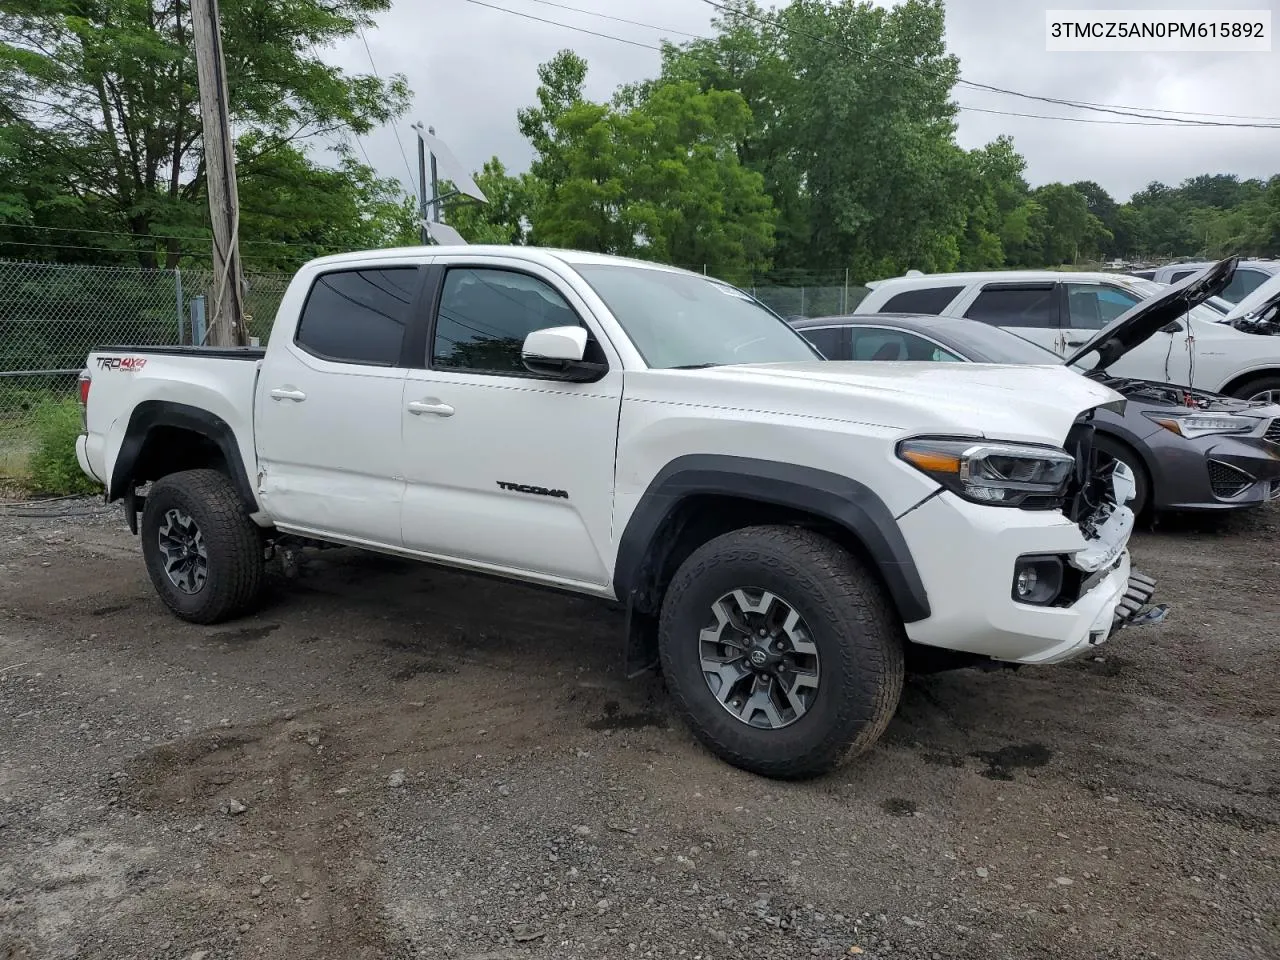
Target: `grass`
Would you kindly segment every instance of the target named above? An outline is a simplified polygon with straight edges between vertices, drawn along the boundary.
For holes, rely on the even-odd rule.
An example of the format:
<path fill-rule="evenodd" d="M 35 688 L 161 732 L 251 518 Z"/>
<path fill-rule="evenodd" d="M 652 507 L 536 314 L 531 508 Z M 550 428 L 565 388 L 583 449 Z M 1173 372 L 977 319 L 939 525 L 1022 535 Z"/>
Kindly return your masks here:
<path fill-rule="evenodd" d="M 76 440 L 82 430 L 80 405 L 75 399 L 44 400 L 34 410 L 34 435 L 28 434 L 24 441 L 8 442 L 4 434 L 0 434 L 0 466 L 4 473 L 20 477 L 33 492 L 53 496 L 94 493 L 101 487 L 81 471 L 75 451 Z M 8 463 L 25 456 L 25 464 L 11 473 Z"/>

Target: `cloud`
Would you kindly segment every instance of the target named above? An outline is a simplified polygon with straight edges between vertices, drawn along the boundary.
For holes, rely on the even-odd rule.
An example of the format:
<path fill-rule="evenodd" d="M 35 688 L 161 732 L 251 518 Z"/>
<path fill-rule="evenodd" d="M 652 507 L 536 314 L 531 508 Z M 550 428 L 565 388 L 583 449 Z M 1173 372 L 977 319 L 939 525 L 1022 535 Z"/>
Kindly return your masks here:
<path fill-rule="evenodd" d="M 565 47 L 573 48 L 589 62 L 587 95 L 603 101 L 621 84 L 655 75 L 660 65 L 660 53 L 458 0 L 401 0 L 365 34 L 379 73 L 404 73 L 415 95 L 413 106 L 398 126 L 407 162 L 388 127 L 363 138 L 372 163 L 383 175 L 400 177 L 408 186 L 416 180 L 416 144 L 409 124 L 418 120 L 433 126 L 463 163 L 476 170 L 493 154 L 516 171 L 527 167 L 531 151 L 516 126 L 516 110 L 534 101 L 537 66 Z M 1280 117 L 1272 92 L 1280 88 L 1280 57 L 1263 53 L 1112 54 L 1046 52 L 1044 40 L 1044 6 L 1019 0 L 952 0 L 947 9 L 947 42 L 966 79 L 1044 96 L 1172 110 Z M 957 140 L 971 148 L 1008 133 L 1027 160 L 1030 182 L 1095 180 L 1120 199 L 1155 179 L 1174 184 L 1202 172 L 1236 173 L 1243 177 L 1266 177 L 1280 171 L 1280 129 L 1196 128 L 1067 122 L 961 111 Z M 569 5 L 689 33 L 710 35 L 712 7 L 697 0 L 655 0 L 625 4 L 615 0 L 560 0 Z M 664 32 L 577 13 L 531 0 L 484 0 L 493 5 L 655 47 Z M 954 96 L 961 104 L 1008 112 L 1116 120 L 1124 119 L 958 87 Z M 369 57 L 358 37 L 330 51 L 328 60 L 350 72 L 369 72 Z M 1124 0 L 1124 8 L 1206 8 L 1206 2 Z M 1103 8 L 1122 4 L 1055 0 L 1054 7 Z M 1240 0 L 1233 7 L 1257 6 L 1260 0 Z"/>

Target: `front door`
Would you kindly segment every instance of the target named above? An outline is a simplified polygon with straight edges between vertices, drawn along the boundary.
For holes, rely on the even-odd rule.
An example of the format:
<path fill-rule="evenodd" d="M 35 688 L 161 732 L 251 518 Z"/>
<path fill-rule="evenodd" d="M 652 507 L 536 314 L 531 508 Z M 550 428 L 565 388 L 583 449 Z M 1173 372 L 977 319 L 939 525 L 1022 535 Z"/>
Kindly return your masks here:
<path fill-rule="evenodd" d="M 400 546 L 400 506 L 404 490 L 401 436 L 402 398 L 406 371 L 402 359 L 406 327 L 410 322 L 423 268 L 409 264 L 360 269 L 342 268 L 318 275 L 307 295 L 292 342 L 272 342 L 259 377 L 255 415 L 255 433 L 261 477 L 260 496 L 265 507 L 282 526 L 374 544 Z"/>
<path fill-rule="evenodd" d="M 1065 335 L 1068 356 L 1093 338 L 1099 331 L 1143 300 L 1141 294 L 1108 283 L 1083 281 L 1063 283 L 1068 308 Z M 1109 373 L 1122 377 L 1186 384 L 1189 367 L 1188 341 L 1185 331 L 1185 322 L 1179 322 L 1168 329 L 1156 332 L 1143 343 L 1132 349 L 1108 368 Z"/>
<path fill-rule="evenodd" d="M 426 369 L 409 369 L 405 383 L 403 419 L 405 490 L 402 525 L 405 547 L 478 567 L 605 591 L 610 580 L 609 546 L 612 520 L 615 452 L 623 382 L 620 363 L 592 327 L 587 307 L 565 281 L 548 269 L 493 257 L 463 256 L 440 266 L 438 306 L 427 344 Z M 611 370 L 595 383 L 571 383 L 533 375 L 520 362 L 523 339 L 533 330 L 570 325 L 584 325 L 589 331 L 588 359 L 604 360 Z"/>

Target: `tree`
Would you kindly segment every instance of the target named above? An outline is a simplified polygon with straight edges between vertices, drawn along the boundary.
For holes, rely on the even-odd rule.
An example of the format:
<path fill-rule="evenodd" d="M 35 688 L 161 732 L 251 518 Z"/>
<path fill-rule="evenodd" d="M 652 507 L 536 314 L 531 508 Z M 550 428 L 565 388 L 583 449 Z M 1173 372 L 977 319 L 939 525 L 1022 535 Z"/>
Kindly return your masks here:
<path fill-rule="evenodd" d="M 610 104 L 591 103 L 581 97 L 586 65 L 572 53 L 563 52 L 539 69 L 538 105 L 519 112 L 520 125 L 536 150 L 530 173 L 540 185 L 529 204 L 533 242 L 620 254 L 697 267 L 738 280 L 766 265 L 773 240 L 773 211 L 761 176 L 740 164 L 735 145 L 751 124 L 751 113 L 738 93 L 700 90 L 693 82 L 669 79 L 625 90 Z"/>
<path fill-rule="evenodd" d="M 137 260 L 145 266 L 176 263 L 183 251 L 180 241 L 154 241 L 153 234 L 195 233 L 205 185 L 200 146 L 201 132 L 189 8 L 182 0 L 0 0 L 0 118 L 37 154 L 57 160 L 43 168 L 44 186 L 33 186 L 27 195 L 36 199 L 19 215 L 39 219 L 44 187 L 53 186 L 60 203 L 108 219 L 118 231 L 131 235 Z M 399 115 L 409 95 L 403 77 L 349 76 L 322 61 L 314 51 L 353 34 L 358 26 L 372 24 L 372 13 L 389 8 L 389 0 L 227 0 L 221 10 L 233 127 L 250 146 L 236 150 L 242 196 L 255 196 L 253 180 L 261 171 L 312 164 L 296 147 L 319 136 L 364 132 Z M 295 202 L 323 207 L 331 198 L 298 195 Z M 358 184 L 349 191 L 353 204 L 361 198 Z M 246 204 L 245 223 L 252 221 L 252 211 Z"/>
<path fill-rule="evenodd" d="M 474 179 L 487 198 L 486 204 L 459 199 L 448 205 L 447 220 L 470 244 L 523 244 L 529 241 L 532 222 L 542 193 L 542 181 L 530 173 L 514 176 L 508 174 L 502 162 L 495 156 L 486 162 Z M 452 184 L 442 184 L 442 191 L 447 193 L 453 189 Z"/>
<path fill-rule="evenodd" d="M 1045 227 L 1043 256 L 1046 263 L 1053 265 L 1076 262 L 1082 254 L 1088 255 L 1096 251 L 1099 244 L 1111 235 L 1096 216 L 1090 212 L 1085 196 L 1073 187 L 1059 183 L 1050 183 L 1033 190 L 1033 197 L 1043 210 Z"/>

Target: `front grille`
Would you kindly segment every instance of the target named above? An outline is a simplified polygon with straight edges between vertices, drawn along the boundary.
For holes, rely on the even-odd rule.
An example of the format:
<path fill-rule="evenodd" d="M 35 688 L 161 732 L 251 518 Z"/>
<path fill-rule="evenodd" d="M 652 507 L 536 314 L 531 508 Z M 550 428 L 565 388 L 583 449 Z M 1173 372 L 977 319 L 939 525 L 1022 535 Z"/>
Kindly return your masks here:
<path fill-rule="evenodd" d="M 1270 422 L 1265 432 L 1264 436 L 1266 440 L 1273 443 L 1280 444 L 1280 418 L 1276 418 Z"/>
<path fill-rule="evenodd" d="M 1242 470 L 1217 460 L 1209 459 L 1208 464 L 1209 479 L 1213 494 L 1220 499 L 1231 499 L 1238 496 L 1246 490 L 1255 482 L 1253 477 Z"/>

